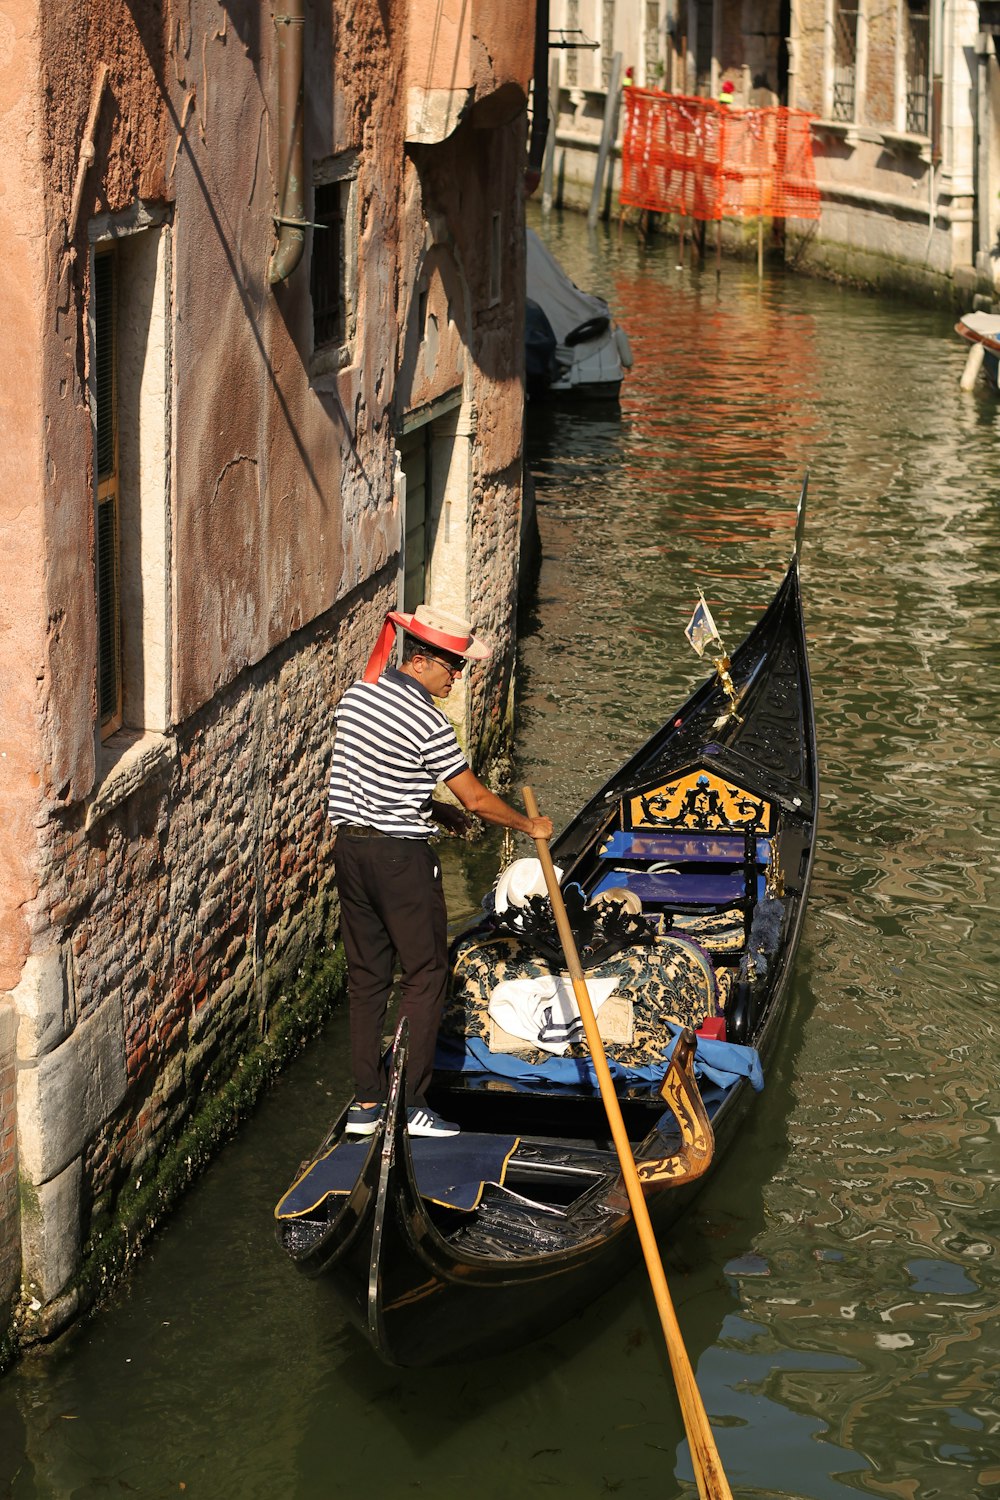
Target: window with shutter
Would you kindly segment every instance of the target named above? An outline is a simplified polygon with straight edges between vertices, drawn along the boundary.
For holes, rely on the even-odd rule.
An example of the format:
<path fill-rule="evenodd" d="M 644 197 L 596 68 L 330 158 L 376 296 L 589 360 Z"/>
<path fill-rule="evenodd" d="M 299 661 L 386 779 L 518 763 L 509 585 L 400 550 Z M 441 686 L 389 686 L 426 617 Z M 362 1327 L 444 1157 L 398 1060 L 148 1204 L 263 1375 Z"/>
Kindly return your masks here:
<path fill-rule="evenodd" d="M 96 592 L 98 619 L 98 707 L 102 739 L 113 733 L 122 725 L 122 676 L 119 447 L 118 438 L 118 283 L 116 255 L 113 249 L 94 257 L 96 443 L 97 495 L 96 539 Z"/>
<path fill-rule="evenodd" d="M 103 765 L 122 752 L 135 731 L 165 734 L 170 722 L 169 405 L 171 342 L 169 334 L 170 231 L 145 204 L 125 214 L 100 216 L 91 222 L 91 288 L 88 323 L 95 508 L 94 557 L 97 634 L 96 671 L 98 728 L 105 750 Z"/>

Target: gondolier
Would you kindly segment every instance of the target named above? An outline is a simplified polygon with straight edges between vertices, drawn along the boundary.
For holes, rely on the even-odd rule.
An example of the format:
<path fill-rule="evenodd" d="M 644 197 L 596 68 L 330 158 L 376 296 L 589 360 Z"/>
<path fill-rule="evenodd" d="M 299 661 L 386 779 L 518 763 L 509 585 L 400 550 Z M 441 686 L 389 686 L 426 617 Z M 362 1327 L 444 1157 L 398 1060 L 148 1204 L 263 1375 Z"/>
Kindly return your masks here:
<path fill-rule="evenodd" d="M 435 786 L 443 781 L 466 809 L 488 822 L 536 837 L 550 838 L 553 826 L 548 818 L 529 818 L 492 793 L 471 771 L 450 723 L 434 700 L 446 698 L 467 664 L 487 658 L 490 647 L 472 634 L 469 622 L 422 604 L 412 614 L 390 611 L 362 679 L 345 692 L 335 712 L 336 731 L 329 786 L 329 816 L 337 831 L 334 860 L 341 906 L 341 928 L 347 956 L 352 1066 L 356 1094 L 345 1125 L 347 1133 L 366 1136 L 377 1130 L 386 1097 L 387 1082 L 382 1062 L 383 1030 L 397 956 L 402 970 L 400 1010 L 409 1027 L 408 1130 L 412 1136 L 455 1136 L 459 1127 L 441 1119 L 425 1102 L 447 982 L 447 919 L 439 862 L 428 841 L 437 830 L 431 798 Z M 400 666 L 388 667 L 398 626 L 404 631 Z"/>

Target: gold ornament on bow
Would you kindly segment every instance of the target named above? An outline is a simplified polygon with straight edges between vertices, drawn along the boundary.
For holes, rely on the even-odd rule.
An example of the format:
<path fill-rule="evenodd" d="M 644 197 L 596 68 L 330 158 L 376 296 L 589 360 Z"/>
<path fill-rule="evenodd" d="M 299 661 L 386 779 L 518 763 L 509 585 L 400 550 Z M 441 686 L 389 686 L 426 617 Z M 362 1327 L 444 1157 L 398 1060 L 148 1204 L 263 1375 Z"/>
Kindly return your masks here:
<path fill-rule="evenodd" d="M 714 727 L 720 729 L 732 719 L 741 724 L 743 720 L 737 711 L 738 697 L 729 670 L 731 663 L 703 594 L 699 590 L 699 601 L 685 630 L 685 634 L 692 647 L 700 657 L 708 656 L 714 665 L 721 684 L 730 702 L 729 711 L 716 721 Z"/>

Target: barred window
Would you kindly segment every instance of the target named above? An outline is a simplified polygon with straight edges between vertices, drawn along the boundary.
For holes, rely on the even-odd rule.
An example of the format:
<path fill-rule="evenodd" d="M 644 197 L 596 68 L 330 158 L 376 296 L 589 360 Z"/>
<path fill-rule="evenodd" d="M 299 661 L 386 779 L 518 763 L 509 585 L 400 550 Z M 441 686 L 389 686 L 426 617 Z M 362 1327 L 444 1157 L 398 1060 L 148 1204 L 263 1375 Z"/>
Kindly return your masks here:
<path fill-rule="evenodd" d="M 905 10 L 906 31 L 905 100 L 905 131 L 926 136 L 929 132 L 929 85 L 930 19 L 929 0 L 908 0 Z"/>
<path fill-rule="evenodd" d="M 856 103 L 859 0 L 834 0 L 834 38 L 832 115 L 835 120 L 853 122 L 856 117 Z"/>

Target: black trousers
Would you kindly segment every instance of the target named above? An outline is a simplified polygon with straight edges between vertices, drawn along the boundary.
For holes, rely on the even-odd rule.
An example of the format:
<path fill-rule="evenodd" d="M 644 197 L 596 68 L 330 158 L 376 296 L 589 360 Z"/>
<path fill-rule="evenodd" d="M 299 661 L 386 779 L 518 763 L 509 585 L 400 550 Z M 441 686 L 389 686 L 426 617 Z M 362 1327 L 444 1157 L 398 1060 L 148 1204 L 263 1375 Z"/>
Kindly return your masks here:
<path fill-rule="evenodd" d="M 447 985 L 447 918 L 439 862 L 426 840 L 357 834 L 342 826 L 335 841 L 334 862 L 341 905 L 341 928 L 347 959 L 352 1064 L 356 1097 L 363 1101 L 386 1099 L 387 1081 L 381 1058 L 385 1018 L 394 976 L 394 961 L 397 956 L 402 971 L 400 1014 L 408 1019 L 407 1104 L 423 1103 L 433 1070 L 434 1051 Z"/>

